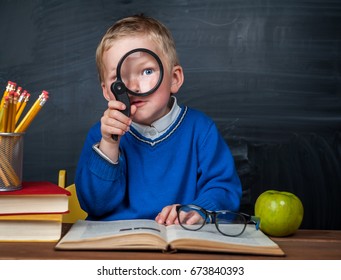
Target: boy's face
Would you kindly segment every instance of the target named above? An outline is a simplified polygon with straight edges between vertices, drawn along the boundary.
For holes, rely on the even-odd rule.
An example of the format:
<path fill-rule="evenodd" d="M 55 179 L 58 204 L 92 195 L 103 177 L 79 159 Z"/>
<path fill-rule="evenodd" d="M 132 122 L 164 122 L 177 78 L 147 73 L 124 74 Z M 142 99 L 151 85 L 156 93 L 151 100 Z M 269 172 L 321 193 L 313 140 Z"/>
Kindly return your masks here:
<path fill-rule="evenodd" d="M 168 113 L 170 109 L 168 105 L 171 93 L 176 94 L 183 82 L 183 75 L 181 66 L 177 66 L 170 68 L 168 61 L 157 46 L 157 44 L 145 36 L 138 36 L 136 37 L 126 37 L 116 40 L 111 48 L 103 54 L 104 74 L 104 80 L 102 83 L 103 95 L 108 100 L 114 100 L 115 98 L 110 89 L 111 85 L 116 79 L 116 68 L 121 57 L 131 50 L 138 48 L 145 48 L 150 50 L 157 54 L 161 60 L 164 68 L 164 76 L 161 84 L 157 91 L 146 97 L 130 96 L 131 105 L 135 105 L 137 108 L 133 121 L 138 123 L 147 125 L 151 124 Z"/>

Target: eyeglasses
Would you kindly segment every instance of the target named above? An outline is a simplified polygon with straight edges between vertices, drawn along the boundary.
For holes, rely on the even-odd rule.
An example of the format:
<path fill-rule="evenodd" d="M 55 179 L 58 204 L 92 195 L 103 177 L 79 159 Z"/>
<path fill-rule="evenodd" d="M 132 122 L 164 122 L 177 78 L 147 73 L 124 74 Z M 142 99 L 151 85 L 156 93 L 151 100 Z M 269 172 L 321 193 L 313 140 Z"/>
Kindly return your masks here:
<path fill-rule="evenodd" d="M 226 236 L 235 237 L 241 235 L 245 230 L 247 224 L 251 223 L 255 224 L 256 229 L 259 229 L 260 218 L 255 216 L 251 216 L 243 213 L 232 212 L 228 210 L 212 211 L 206 210 L 198 206 L 194 205 L 178 205 L 176 208 L 178 219 L 180 226 L 187 230 L 196 231 L 202 228 L 206 224 L 212 224 L 214 223 L 218 231 L 222 234 Z"/>

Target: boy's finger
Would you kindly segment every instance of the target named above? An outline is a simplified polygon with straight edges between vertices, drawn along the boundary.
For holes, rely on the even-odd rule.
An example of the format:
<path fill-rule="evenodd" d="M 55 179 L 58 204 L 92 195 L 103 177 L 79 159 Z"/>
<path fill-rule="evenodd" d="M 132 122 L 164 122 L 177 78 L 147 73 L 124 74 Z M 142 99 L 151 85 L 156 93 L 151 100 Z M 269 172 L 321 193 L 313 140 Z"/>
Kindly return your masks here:
<path fill-rule="evenodd" d="M 108 107 L 109 109 L 113 109 L 120 110 L 121 111 L 126 109 L 126 105 L 123 102 L 115 100 L 110 100 L 108 103 Z"/>
<path fill-rule="evenodd" d="M 156 221 L 161 224 L 165 224 L 166 222 L 166 220 L 170 211 L 171 211 L 171 206 L 167 206 L 163 208 L 161 212 L 157 215 Z"/>
<path fill-rule="evenodd" d="M 175 207 L 172 207 L 171 211 L 170 211 L 166 220 L 166 224 L 169 225 L 174 224 L 177 220 L 177 213 L 175 209 Z"/>

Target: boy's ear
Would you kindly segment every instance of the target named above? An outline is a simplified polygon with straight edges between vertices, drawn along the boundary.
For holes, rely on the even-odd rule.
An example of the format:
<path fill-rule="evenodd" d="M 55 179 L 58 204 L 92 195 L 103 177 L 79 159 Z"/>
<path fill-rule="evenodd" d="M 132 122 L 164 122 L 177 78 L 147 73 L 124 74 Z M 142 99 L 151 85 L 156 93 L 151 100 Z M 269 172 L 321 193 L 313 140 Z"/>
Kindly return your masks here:
<path fill-rule="evenodd" d="M 171 92 L 172 94 L 176 94 L 182 85 L 184 81 L 184 76 L 182 67 L 178 65 L 177 65 L 173 67 L 172 71 L 172 75 Z"/>
<path fill-rule="evenodd" d="M 106 87 L 104 83 L 101 83 L 102 91 L 104 98 L 108 101 L 110 101 L 110 97 Z"/>

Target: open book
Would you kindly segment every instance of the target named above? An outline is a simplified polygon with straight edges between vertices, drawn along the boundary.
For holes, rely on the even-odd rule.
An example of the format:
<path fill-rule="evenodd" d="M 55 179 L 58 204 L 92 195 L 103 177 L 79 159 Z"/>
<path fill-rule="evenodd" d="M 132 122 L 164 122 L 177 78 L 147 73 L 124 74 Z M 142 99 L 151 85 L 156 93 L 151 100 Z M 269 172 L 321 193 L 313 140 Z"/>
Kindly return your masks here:
<path fill-rule="evenodd" d="M 217 231 L 214 224 L 208 224 L 198 231 L 193 231 L 185 230 L 180 225 L 163 226 L 151 220 L 95 221 L 80 220 L 75 223 L 64 237 L 56 244 L 56 249 L 65 250 L 154 250 L 172 251 L 182 250 L 223 252 L 230 253 L 258 254 L 267 255 L 284 255 L 284 253 L 277 244 L 259 230 L 257 231 L 254 226 L 248 225 L 243 234 L 237 237 L 228 237 L 221 234 Z"/>

